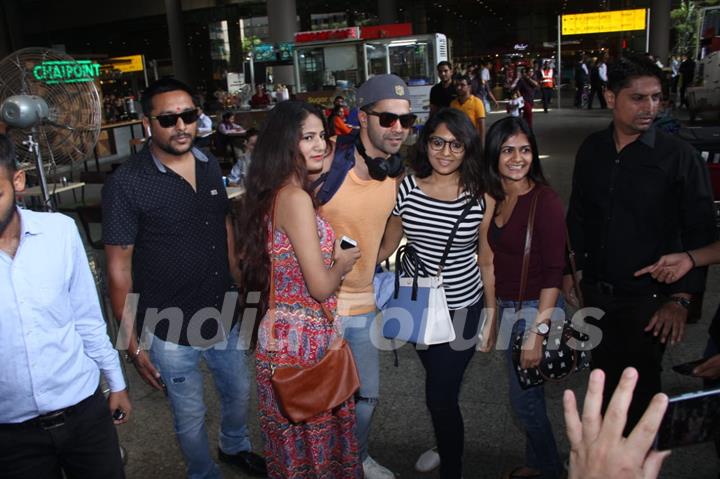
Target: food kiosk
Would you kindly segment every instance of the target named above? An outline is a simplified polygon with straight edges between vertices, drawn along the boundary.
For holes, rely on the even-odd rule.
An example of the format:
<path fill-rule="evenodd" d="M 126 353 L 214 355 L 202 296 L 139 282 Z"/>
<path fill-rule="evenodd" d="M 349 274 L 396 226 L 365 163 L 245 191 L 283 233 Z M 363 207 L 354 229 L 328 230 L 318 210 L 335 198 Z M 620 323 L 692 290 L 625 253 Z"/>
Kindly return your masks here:
<path fill-rule="evenodd" d="M 439 33 L 412 35 L 411 24 L 393 24 L 370 27 L 354 27 L 296 33 L 294 55 L 296 92 L 318 92 L 317 97 L 328 97 L 327 92 L 333 90 L 341 94 L 358 86 L 373 75 L 392 73 L 402 77 L 408 85 L 412 99 L 412 111 L 419 115 L 420 122 L 424 122 L 429 112 L 429 93 L 432 86 L 439 81 L 436 69 L 437 62 L 449 59 L 448 44 L 445 35 Z"/>

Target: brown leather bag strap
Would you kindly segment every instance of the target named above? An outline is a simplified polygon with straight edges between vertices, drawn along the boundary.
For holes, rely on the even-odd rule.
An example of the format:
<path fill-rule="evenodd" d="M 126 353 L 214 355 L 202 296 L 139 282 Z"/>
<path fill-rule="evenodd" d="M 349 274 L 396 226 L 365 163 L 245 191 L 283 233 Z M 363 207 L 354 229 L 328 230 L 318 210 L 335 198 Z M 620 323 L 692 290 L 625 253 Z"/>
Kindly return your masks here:
<path fill-rule="evenodd" d="M 532 199 L 531 202 L 526 233 L 522 267 L 521 272 L 521 277 L 518 301 L 520 303 L 518 309 L 522 309 L 522 303 L 525 298 L 529 265 L 529 261 L 532 243 L 532 238 L 538 200 L 542 187 L 540 186 L 536 186 L 536 190 Z"/>
<path fill-rule="evenodd" d="M 271 241 L 269 254 L 270 258 L 269 290 L 268 305 L 268 311 L 275 309 L 276 305 L 275 295 L 276 296 L 274 277 L 274 261 L 275 239 L 276 207 L 278 192 L 273 199 L 270 214 L 270 222 L 271 220 L 270 229 Z M 319 302 L 320 307 L 326 317 L 331 323 L 334 321 L 334 317 L 323 303 Z"/>
<path fill-rule="evenodd" d="M 566 225 L 566 247 L 567 251 L 568 259 L 571 269 L 571 275 L 573 283 L 573 288 L 575 291 L 576 297 L 578 301 L 578 307 L 583 309 L 584 305 L 584 301 L 581 289 L 580 287 L 575 258 L 576 256 L 575 252 L 572 247 L 569 232 Z"/>

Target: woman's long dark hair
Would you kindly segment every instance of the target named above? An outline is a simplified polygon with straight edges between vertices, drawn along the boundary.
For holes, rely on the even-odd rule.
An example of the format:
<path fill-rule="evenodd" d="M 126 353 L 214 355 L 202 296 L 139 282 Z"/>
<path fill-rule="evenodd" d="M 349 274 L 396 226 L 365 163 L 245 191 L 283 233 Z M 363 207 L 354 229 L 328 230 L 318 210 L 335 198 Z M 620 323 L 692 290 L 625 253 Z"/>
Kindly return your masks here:
<path fill-rule="evenodd" d="M 259 323 L 268 308 L 270 266 L 270 258 L 268 248 L 268 220 L 277 191 L 293 177 L 298 178 L 304 188 L 313 198 L 305 162 L 299 149 L 303 122 L 311 115 L 317 116 L 325 125 L 323 112 L 319 108 L 303 102 L 285 100 L 272 109 L 259 133 L 246 180 L 246 190 L 242 201 L 236 202 L 233 211 L 233 221 L 237 254 L 242 282 L 239 286 L 243 305 L 257 308 L 251 341 L 251 349 L 256 346 Z M 260 302 L 248 301 L 248 294 L 260 292 Z"/>
<path fill-rule="evenodd" d="M 536 184 L 547 185 L 548 183 L 543 173 L 539 157 L 536 138 L 532 130 L 528 126 L 524 119 L 517 117 L 506 117 L 494 123 L 487 132 L 486 136 L 484 168 L 488 194 L 495 199 L 498 203 L 504 200 L 506 195 L 502 183 L 502 179 L 498 167 L 502 146 L 511 136 L 521 133 L 526 134 L 532 150 L 532 159 L 527 178 Z"/>
<path fill-rule="evenodd" d="M 483 160 L 482 143 L 476 129 L 466 114 L 456 109 L 450 108 L 443 108 L 430 117 L 424 126 L 418 141 L 418 153 L 410 163 L 417 177 L 425 178 L 431 175 L 433 170 L 428 157 L 428 143 L 430 138 L 441 124 L 444 124 L 457 140 L 465 145 L 464 159 L 459 169 L 459 184 L 461 191 L 467 192 L 471 198 L 479 198 L 486 190 L 481 164 Z"/>

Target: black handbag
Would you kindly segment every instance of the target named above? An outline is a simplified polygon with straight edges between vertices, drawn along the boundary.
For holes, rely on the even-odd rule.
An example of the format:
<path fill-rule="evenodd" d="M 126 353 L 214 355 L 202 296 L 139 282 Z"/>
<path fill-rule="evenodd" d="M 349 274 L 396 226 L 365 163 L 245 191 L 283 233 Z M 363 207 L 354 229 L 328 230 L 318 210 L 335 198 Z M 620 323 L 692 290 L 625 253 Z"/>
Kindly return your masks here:
<path fill-rule="evenodd" d="M 542 360 L 537 367 L 525 369 L 520 364 L 523 343 L 527 334 L 536 334 L 521 331 L 513 336 L 512 355 L 514 367 L 520 386 L 524 389 L 542 385 L 546 381 L 557 381 L 563 379 L 573 373 L 590 367 L 590 354 L 585 349 L 590 337 L 572 328 L 571 321 L 566 314 L 563 323 L 552 322 L 548 333 L 544 335 L 542 344 L 543 354 Z M 538 200 L 543 187 L 537 187 L 531 203 L 526 234 L 521 274 L 520 291 L 517 311 L 521 310 L 526 289 L 533 230 Z M 583 307 L 582 295 L 578 283 L 573 251 L 570 245 L 568 236 L 566 243 L 573 281 L 573 287 L 579 302 L 579 308 Z M 571 347 L 573 344 L 577 345 L 578 349 Z"/>

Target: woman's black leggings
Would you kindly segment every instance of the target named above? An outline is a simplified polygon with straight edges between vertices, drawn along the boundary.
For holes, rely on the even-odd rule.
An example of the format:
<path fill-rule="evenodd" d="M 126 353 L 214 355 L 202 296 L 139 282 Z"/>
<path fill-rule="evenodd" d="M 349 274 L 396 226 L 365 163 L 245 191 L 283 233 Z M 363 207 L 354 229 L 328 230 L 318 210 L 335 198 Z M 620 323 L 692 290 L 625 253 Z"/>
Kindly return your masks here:
<path fill-rule="evenodd" d="M 418 349 L 417 353 L 426 371 L 426 403 L 431 415 L 441 462 L 440 475 L 441 479 L 459 479 L 462 475 L 462 461 L 464 446 L 464 427 L 462 415 L 458 404 L 460 388 L 465 371 L 475 351 L 483 303 L 481 299 L 475 304 L 465 309 L 450 311 L 456 334 L 456 340 L 451 343 L 430 346 L 426 349 Z"/>

